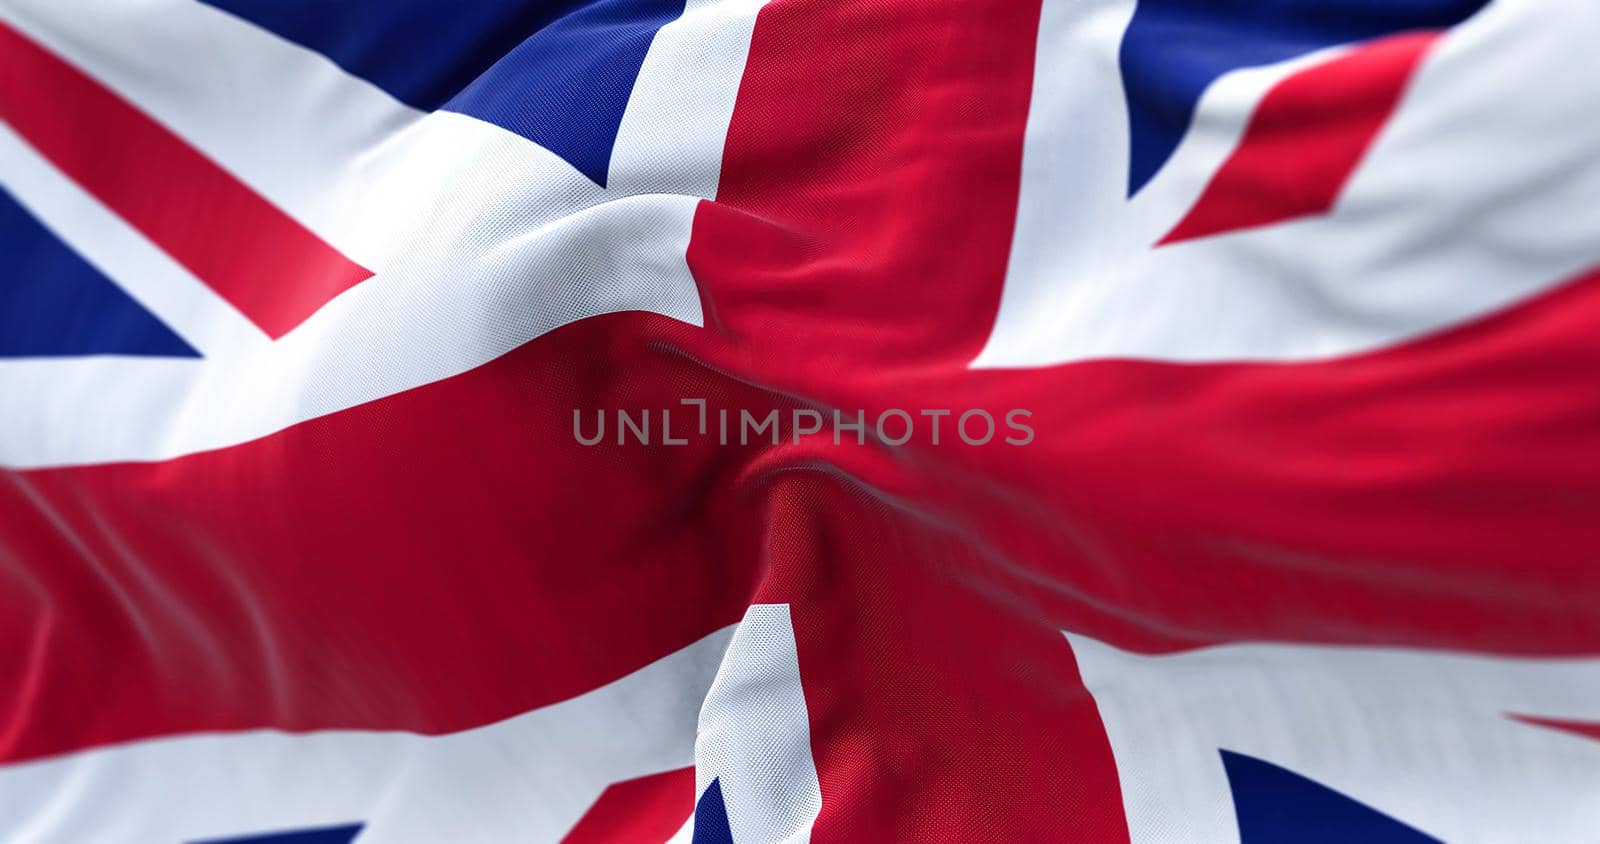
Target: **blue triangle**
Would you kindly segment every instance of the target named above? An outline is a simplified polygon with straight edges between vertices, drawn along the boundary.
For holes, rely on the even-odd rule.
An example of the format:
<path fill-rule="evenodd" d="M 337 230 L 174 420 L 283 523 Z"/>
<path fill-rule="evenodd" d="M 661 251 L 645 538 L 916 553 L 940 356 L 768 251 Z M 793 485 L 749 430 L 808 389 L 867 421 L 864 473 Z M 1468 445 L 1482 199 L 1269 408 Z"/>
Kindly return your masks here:
<path fill-rule="evenodd" d="M 1438 844 L 1436 839 L 1330 788 L 1286 769 L 1247 755 L 1224 750 L 1220 751 L 1232 791 L 1242 844 L 1275 844 L 1291 842 L 1295 844 L 1344 844 L 1349 841 L 1370 844 Z"/>
<path fill-rule="evenodd" d="M 0 357 L 69 356 L 104 354 L 179 357 L 198 357 L 197 351 L 59 239 L 4 190 L 0 191 L 0 269 Z"/>
<path fill-rule="evenodd" d="M 285 831 L 223 839 L 212 839 L 194 844 L 349 844 L 364 827 L 360 822 L 344 825 Z"/>
<path fill-rule="evenodd" d="M 733 840 L 720 783 L 720 778 L 715 778 L 698 800 L 694 815 L 694 825 L 692 844 L 732 844 Z"/>

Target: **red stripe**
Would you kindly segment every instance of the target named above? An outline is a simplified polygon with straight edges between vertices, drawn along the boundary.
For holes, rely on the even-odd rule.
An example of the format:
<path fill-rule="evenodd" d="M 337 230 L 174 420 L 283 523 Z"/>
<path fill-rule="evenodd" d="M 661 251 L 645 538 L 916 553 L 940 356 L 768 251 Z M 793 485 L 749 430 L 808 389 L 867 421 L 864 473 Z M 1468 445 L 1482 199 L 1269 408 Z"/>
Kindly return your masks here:
<path fill-rule="evenodd" d="M 667 841 L 687 822 L 694 810 L 695 770 L 692 766 L 610 785 L 562 840 L 563 844 L 654 844 Z"/>
<path fill-rule="evenodd" d="M 1600 462 L 1600 395 L 1580 387 L 1581 371 L 1600 364 L 1600 345 L 1593 341 L 1600 286 L 1598 273 L 1525 306 L 1418 343 L 1345 360 L 1294 366 L 1247 365 L 1190 367 L 1130 362 L 1091 363 L 1046 373 L 995 374 L 997 392 L 1035 395 L 1040 448 L 984 462 L 985 477 L 1029 506 L 980 518 L 1001 553 L 1051 588 L 1040 595 L 1049 612 L 1082 632 L 1136 651 L 1164 651 L 1222 642 L 1267 640 L 1452 649 L 1523 655 L 1600 654 L 1600 618 L 1589 610 L 1600 597 L 1600 572 L 1584 560 L 1600 537 Z"/>
<path fill-rule="evenodd" d="M 775 527 L 770 539 L 773 572 L 758 600 L 796 600 L 795 629 L 823 807 L 810 838 L 815 841 L 1127 841 L 1114 760 L 1094 700 L 1083 686 L 1071 651 L 1060 633 L 1030 610 L 1031 596 L 1009 593 L 1017 584 L 995 574 L 980 542 L 895 506 L 869 479 L 878 473 L 857 466 L 835 478 L 823 473 L 776 475 L 769 499 Z"/>
<path fill-rule="evenodd" d="M 1531 725 L 1556 730 L 1589 739 L 1600 741 L 1600 722 L 1591 722 L 1539 717 L 1514 714 L 1509 714 L 1511 719 Z"/>
<path fill-rule="evenodd" d="M 59 169 L 165 251 L 272 337 L 281 337 L 343 291 L 372 276 L 185 141 L 111 91 L 8 26 L 0 22 L 0 117 Z"/>
<path fill-rule="evenodd" d="M 679 389 L 715 396 L 721 379 L 708 373 L 685 377 L 679 348 L 692 328 L 662 317 L 621 315 L 565 328 L 473 372 L 306 423 L 254 442 L 171 461 L 0 473 L 0 762 L 173 733 L 273 727 L 294 731 L 346 727 L 440 733 L 481 726 L 609 683 L 740 619 L 758 574 L 750 551 L 761 529 L 743 501 L 738 461 L 709 444 L 655 451 L 586 448 L 573 441 L 572 407 L 676 406 Z M 759 390 L 724 393 L 753 408 L 764 400 Z"/>
<path fill-rule="evenodd" d="M 964 366 L 982 347 L 998 306 L 1015 215 L 1039 14 L 1038 3 L 997 0 L 802 3 L 779 0 L 761 11 L 727 143 L 717 203 L 701 208 L 688 256 L 723 339 L 738 351 L 744 375 L 837 407 L 966 407 L 977 398 Z M 1082 686 L 1064 637 L 1017 604 L 990 594 L 981 528 L 969 537 L 946 529 L 949 510 L 929 517 L 921 507 L 951 497 L 980 503 L 984 484 L 937 468 L 959 456 L 946 447 L 899 459 L 854 450 L 809 454 L 802 448 L 764 456 L 768 575 L 759 599 L 791 602 L 823 804 L 812 841 L 1115 841 L 1127 837 L 1113 759 L 1093 702 Z M 906 497 L 879 498 L 886 487 Z"/>
<path fill-rule="evenodd" d="M 1171 243 L 1330 212 L 1354 170 L 1396 108 L 1408 81 L 1439 34 L 1427 32 L 1398 36 L 1367 45 L 1337 59 L 1302 70 L 1278 83 L 1261 101 L 1237 149 L 1215 175 L 1184 219 L 1161 241 Z"/>

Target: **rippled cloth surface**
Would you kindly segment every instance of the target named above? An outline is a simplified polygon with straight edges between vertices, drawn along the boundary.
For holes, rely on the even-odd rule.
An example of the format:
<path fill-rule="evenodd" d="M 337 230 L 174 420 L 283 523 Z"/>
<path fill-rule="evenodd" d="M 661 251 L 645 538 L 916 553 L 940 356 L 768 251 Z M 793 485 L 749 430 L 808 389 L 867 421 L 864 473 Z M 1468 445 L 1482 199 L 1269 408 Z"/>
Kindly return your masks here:
<path fill-rule="evenodd" d="M 1591 841 L 1600 826 L 1600 81 L 1600 8 L 1582 0 L 1136 0 L 343 0 L 0 0 L 0 840 L 24 842 L 995 841 Z"/>

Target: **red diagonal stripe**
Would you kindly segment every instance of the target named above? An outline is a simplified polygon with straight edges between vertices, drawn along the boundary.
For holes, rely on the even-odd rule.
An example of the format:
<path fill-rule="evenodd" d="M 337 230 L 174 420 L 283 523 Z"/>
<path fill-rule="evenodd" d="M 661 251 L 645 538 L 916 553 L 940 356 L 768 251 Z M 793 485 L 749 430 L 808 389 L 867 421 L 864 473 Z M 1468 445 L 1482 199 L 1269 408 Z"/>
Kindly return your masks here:
<path fill-rule="evenodd" d="M 1388 38 L 1329 62 L 1308 68 L 1283 80 L 1267 94 L 1252 117 L 1243 139 L 1183 220 L 1161 242 L 1182 241 L 1329 212 L 1349 178 L 1396 107 L 1404 88 L 1438 33 L 1426 32 Z"/>
<path fill-rule="evenodd" d="M 337 295 L 373 274 L 350 260 L 185 141 L 111 91 L 8 26 L 0 22 L 0 117 L 59 169 L 177 260 L 274 339 L 288 332 Z"/>
<path fill-rule="evenodd" d="M 1593 740 L 1600 741 L 1600 721 L 1590 722 L 1529 716 L 1511 713 L 1507 717 L 1526 724 L 1564 732 Z"/>
<path fill-rule="evenodd" d="M 613 784 L 604 790 L 598 799 L 562 840 L 562 844 L 621 844 L 628 841 L 646 844 L 667 841 L 685 824 L 694 810 L 695 790 L 695 768 L 686 767 Z"/>

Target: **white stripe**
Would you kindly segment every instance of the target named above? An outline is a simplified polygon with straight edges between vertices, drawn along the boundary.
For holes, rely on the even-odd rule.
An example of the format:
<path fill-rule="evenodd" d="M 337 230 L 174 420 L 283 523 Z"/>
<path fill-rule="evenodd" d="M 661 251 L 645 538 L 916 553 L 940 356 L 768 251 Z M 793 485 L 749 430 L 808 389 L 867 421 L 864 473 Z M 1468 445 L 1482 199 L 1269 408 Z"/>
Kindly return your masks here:
<path fill-rule="evenodd" d="M 776 604 L 751 606 L 733 639 L 701 712 L 696 749 L 696 794 L 702 796 L 713 780 L 719 782 L 734 842 L 806 842 L 821 807 L 820 787 L 811 750 L 808 712 L 804 696 L 789 605 Z"/>
<path fill-rule="evenodd" d="M 648 310 L 700 325 L 699 296 L 684 260 L 696 201 L 685 197 L 647 196 L 618 200 L 524 233 L 503 232 L 490 244 L 476 241 L 477 220 L 441 214 L 435 228 L 409 239 L 416 260 L 404 270 L 370 280 L 350 290 L 262 353 L 219 361 L 181 362 L 120 358 L 0 359 L 0 465 L 27 467 L 127 460 L 157 460 L 247 441 L 300 422 L 471 369 L 557 327 L 588 316 L 627 310 Z"/>
<path fill-rule="evenodd" d="M 1086 685 L 1094 697 L 1113 750 L 1132 842 L 1238 842 L 1239 832 L 1221 749 L 1253 756 L 1325 785 L 1421 831 L 1451 842 L 1592 842 L 1600 824 L 1600 742 L 1515 721 L 1507 713 L 1600 722 L 1600 660 L 1522 660 L 1374 648 L 1279 645 L 1224 646 L 1164 656 L 1135 655 L 1069 632 L 1069 640 Z"/>
<path fill-rule="evenodd" d="M 484 122 L 435 121 L 314 52 L 213 7 L 190 0 L 96 0 L 13 0 L 7 13 L 22 29 L 168 126 L 363 266 L 382 272 L 390 266 L 399 241 L 446 205 L 473 204 L 483 186 L 459 181 L 464 177 L 519 182 L 539 189 L 520 193 L 515 219 L 526 228 L 546 224 L 576 210 L 627 195 L 664 192 L 711 199 L 720 170 L 722 149 L 760 0 L 694 0 L 680 19 L 663 28 L 650 48 L 629 102 L 613 154 L 611 191 L 595 186 L 558 156 L 509 131 Z M 475 211 L 485 216 L 497 209 L 493 198 Z M 137 37 L 108 38 L 108 32 L 137 33 Z"/>
<path fill-rule="evenodd" d="M 424 194 L 443 163 L 426 161 L 427 143 L 413 131 L 424 115 L 396 101 L 381 89 L 345 73 L 328 59 L 211 6 L 191 0 L 7 0 L 4 16 L 22 31 L 113 90 L 195 146 L 361 265 L 377 270 L 386 248 L 361 235 L 365 213 L 385 213 L 383 198 L 401 199 L 404 187 L 387 183 L 408 177 L 400 171 L 408 163 L 422 170 L 408 179 Z"/>
<path fill-rule="evenodd" d="M 19 468 L 172 457 L 258 438 L 298 422 L 466 371 L 559 326 L 585 317 L 628 310 L 653 311 L 699 326 L 699 294 L 684 260 L 698 198 L 714 193 L 726 129 L 759 3 L 752 0 L 699 0 L 653 44 L 618 139 L 614 189 L 602 191 L 553 154 L 508 131 L 466 116 L 443 112 L 422 116 L 316 54 L 217 10 L 188 0 L 86 0 L 66 5 L 47 0 L 11 0 L 5 13 L 16 24 L 179 133 L 377 276 L 343 294 L 297 329 L 258 353 L 200 362 L 65 359 L 0 361 L 0 465 Z M 153 290 L 172 286 L 165 276 L 118 277 L 142 269 L 114 267 L 119 282 Z M 179 323 L 183 313 L 166 314 L 166 292 L 149 298 L 157 315 Z"/>
<path fill-rule="evenodd" d="M 731 120 L 757 14 L 768 0 L 688 0 L 684 15 L 661 29 L 652 43 L 627 106 L 612 155 L 608 183 L 613 191 L 669 193 L 714 199 L 720 175 L 725 138 Z"/>
<path fill-rule="evenodd" d="M 174 842 L 364 821 L 362 844 L 553 841 L 569 830 L 609 784 L 693 764 L 697 715 L 734 632 L 730 627 L 629 676 L 580 697 L 475 730 L 437 737 L 387 732 L 333 731 L 294 735 L 265 731 L 159 739 L 0 769 L 0 840 L 21 844 Z"/>
<path fill-rule="evenodd" d="M 218 358 L 261 352 L 269 341 L 268 336 L 181 265 L 52 166 L 5 124 L 0 122 L 0 181 L 13 196 L 65 243 L 108 277 L 118 279 L 121 287 L 144 307 L 161 315 L 161 319 L 204 356 Z"/>
<path fill-rule="evenodd" d="M 1600 26 L 1600 8 L 1583 0 L 1493 4 L 1448 35 L 1424 63 L 1402 103 L 1330 215 L 1151 249 L 1152 241 L 1179 222 L 1183 200 L 1215 172 L 1218 154 L 1240 131 L 1237 102 L 1243 91 L 1265 87 L 1226 78 L 1200 105 L 1195 132 L 1147 189 L 1156 198 L 1117 205 L 1107 198 L 1125 189 L 1128 131 L 1115 55 L 1132 8 L 1131 0 L 1049 0 L 1045 5 L 1016 236 L 999 316 L 977 367 L 1041 366 L 1097 358 L 1127 357 L 1177 361 L 1300 360 L 1355 353 L 1398 342 L 1506 307 L 1600 263 L 1600 114 L 1600 70 L 1586 36 Z"/>

